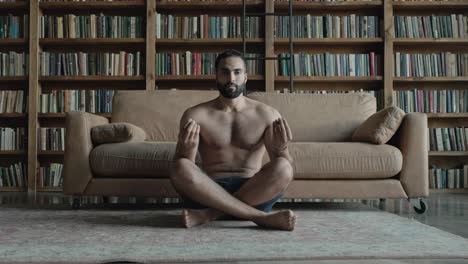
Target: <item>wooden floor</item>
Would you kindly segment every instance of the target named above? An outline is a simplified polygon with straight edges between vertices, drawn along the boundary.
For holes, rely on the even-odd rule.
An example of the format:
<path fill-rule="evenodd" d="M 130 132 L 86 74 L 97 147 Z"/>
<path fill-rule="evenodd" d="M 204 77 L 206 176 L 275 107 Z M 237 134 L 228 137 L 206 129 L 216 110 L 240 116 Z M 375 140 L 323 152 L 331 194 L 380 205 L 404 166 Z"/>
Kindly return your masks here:
<path fill-rule="evenodd" d="M 371 207 L 380 209 L 404 217 L 415 219 L 420 222 L 466 238 L 468 239 L 468 193 L 436 193 L 425 199 L 428 209 L 424 214 L 418 214 L 413 210 L 412 206 L 407 200 L 393 199 L 388 199 L 384 201 L 374 200 L 364 200 L 361 202 Z M 24 204 L 34 205 L 40 208 L 49 204 L 57 204 L 70 205 L 71 198 L 59 193 L 39 193 L 35 194 L 19 193 L 0 193 L 0 204 Z M 451 264 L 468 263 L 468 259 L 464 260 L 436 259 L 401 259 L 397 260 L 381 259 L 373 260 L 354 260 L 338 261 L 334 260 L 312 261 L 304 261 L 272 262 L 275 263 L 311 263 L 330 264 L 337 263 L 341 264 L 348 263 L 354 264 L 361 263 L 365 264 L 376 263 L 394 264 L 399 263 L 412 263 L 416 264 L 425 263 L 446 263 Z M 129 199 L 116 204 L 116 199 L 112 199 L 107 203 L 103 203 L 102 197 L 94 197 L 84 201 L 84 207 L 114 207 L 118 208 L 133 207 L 163 206 L 164 207 L 178 207 L 177 204 L 162 205 L 148 204 L 148 200 Z M 279 203 L 276 207 L 288 207 L 299 208 L 308 204 L 304 203 Z M 253 262 L 241 262 L 244 263 L 273 263 L 270 261 L 268 262 L 257 261 Z"/>

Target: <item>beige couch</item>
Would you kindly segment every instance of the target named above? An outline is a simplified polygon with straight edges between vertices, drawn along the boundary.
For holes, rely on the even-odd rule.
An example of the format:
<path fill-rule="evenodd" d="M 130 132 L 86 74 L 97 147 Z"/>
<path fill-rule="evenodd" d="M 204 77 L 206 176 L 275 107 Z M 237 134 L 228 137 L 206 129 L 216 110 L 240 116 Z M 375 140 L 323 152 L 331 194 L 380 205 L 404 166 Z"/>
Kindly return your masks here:
<path fill-rule="evenodd" d="M 428 164 L 427 119 L 424 114 L 407 114 L 397 132 L 388 144 L 378 145 L 350 141 L 353 131 L 371 115 L 376 112 L 376 99 L 368 94 L 297 94 L 251 93 L 249 97 L 266 103 L 276 108 L 288 121 L 292 130 L 294 139 L 290 146 L 290 151 L 294 159 L 295 178 L 285 194 L 284 198 L 421 198 L 428 195 Z M 74 207 L 79 207 L 79 197 L 87 195 L 151 197 L 178 197 L 168 178 L 171 163 L 178 133 L 178 124 L 183 111 L 191 106 L 217 97 L 218 91 L 118 91 L 114 96 L 111 122 L 127 122 L 142 128 L 147 134 L 147 141 L 105 144 L 94 146 L 90 137 L 91 127 L 109 123 L 108 119 L 88 113 L 80 112 L 71 112 L 66 115 L 66 148 L 64 166 L 64 193 L 75 196 Z M 420 199 L 422 208 L 423 212 L 426 204 Z M 264 163 L 268 160 L 265 154 Z"/>

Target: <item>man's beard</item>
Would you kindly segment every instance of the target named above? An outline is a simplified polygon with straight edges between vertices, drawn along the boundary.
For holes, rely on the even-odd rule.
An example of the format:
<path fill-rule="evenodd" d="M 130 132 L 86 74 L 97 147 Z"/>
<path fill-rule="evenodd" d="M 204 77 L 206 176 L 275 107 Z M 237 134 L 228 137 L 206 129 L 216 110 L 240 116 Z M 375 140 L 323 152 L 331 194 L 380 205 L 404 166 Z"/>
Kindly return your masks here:
<path fill-rule="evenodd" d="M 226 98 L 232 99 L 236 98 L 242 94 L 243 94 L 246 89 L 246 84 L 244 83 L 240 85 L 239 85 L 232 83 L 228 83 L 224 85 L 220 84 L 222 83 L 217 82 L 217 88 L 222 96 Z M 236 89 L 232 90 L 230 89 L 230 85 L 231 86 L 234 85 Z"/>

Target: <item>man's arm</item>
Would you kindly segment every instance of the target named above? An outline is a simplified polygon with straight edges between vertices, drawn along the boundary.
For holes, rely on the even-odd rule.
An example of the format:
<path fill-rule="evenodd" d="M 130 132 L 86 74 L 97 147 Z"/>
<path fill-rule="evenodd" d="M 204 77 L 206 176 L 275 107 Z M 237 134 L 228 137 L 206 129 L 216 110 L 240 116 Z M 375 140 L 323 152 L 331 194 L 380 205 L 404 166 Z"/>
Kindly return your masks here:
<path fill-rule="evenodd" d="M 200 126 L 191 117 L 187 110 L 185 111 L 180 121 L 180 126 L 178 140 L 175 154 L 174 159 L 186 158 L 190 160 L 195 163 L 195 160 L 198 149 L 199 142 Z"/>
<path fill-rule="evenodd" d="M 270 160 L 280 157 L 287 159 L 293 166 L 293 159 L 289 152 L 288 146 L 290 141 L 292 140 L 292 134 L 288 124 L 285 119 L 281 118 L 278 114 L 278 117 L 269 125 L 265 131 L 264 140 L 265 144 Z"/>

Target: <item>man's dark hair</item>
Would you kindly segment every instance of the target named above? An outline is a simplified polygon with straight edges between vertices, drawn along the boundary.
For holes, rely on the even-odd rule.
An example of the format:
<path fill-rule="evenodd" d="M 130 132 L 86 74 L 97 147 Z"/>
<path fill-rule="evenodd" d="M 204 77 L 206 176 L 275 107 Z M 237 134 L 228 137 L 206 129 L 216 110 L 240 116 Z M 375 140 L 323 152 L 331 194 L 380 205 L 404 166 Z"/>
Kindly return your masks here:
<path fill-rule="evenodd" d="M 229 49 L 231 50 L 226 50 L 222 53 L 218 55 L 215 61 L 215 72 L 216 70 L 217 72 L 220 61 L 226 58 L 231 57 L 237 57 L 241 58 L 244 64 L 245 71 L 247 71 L 247 65 L 244 57 L 241 52 L 238 51 L 233 49 Z"/>

